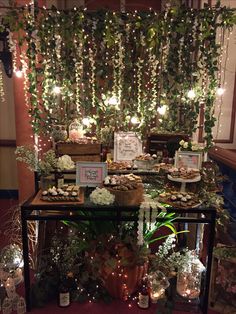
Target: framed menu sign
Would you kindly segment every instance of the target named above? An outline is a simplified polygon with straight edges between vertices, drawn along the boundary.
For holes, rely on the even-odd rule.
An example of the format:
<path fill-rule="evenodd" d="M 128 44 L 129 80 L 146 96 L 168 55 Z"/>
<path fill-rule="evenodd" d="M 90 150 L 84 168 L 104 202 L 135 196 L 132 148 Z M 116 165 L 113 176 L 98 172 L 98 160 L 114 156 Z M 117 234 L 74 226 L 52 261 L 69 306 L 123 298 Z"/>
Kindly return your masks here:
<path fill-rule="evenodd" d="M 114 135 L 114 161 L 130 161 L 134 159 L 138 155 L 142 154 L 142 143 L 135 132 L 116 132 Z"/>
<path fill-rule="evenodd" d="M 107 175 L 107 163 L 99 162 L 77 162 L 76 165 L 76 185 L 93 187 L 98 186 L 99 186 L 103 183 L 104 179 Z"/>
<path fill-rule="evenodd" d="M 175 167 L 179 168 L 183 167 L 186 168 L 190 168 L 201 169 L 202 161 L 202 154 L 201 152 L 183 151 L 177 151 L 175 155 Z"/>

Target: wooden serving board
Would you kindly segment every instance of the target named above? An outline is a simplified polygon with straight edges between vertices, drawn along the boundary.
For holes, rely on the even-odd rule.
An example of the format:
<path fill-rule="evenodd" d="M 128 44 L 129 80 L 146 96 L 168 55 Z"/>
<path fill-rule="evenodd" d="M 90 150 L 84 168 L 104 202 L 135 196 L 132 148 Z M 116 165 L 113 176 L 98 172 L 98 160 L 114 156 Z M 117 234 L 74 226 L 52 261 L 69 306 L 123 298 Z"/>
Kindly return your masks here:
<path fill-rule="evenodd" d="M 84 190 L 80 188 L 79 193 L 79 200 L 75 201 L 45 201 L 41 199 L 42 193 L 42 192 L 40 189 L 34 199 L 32 200 L 31 205 L 46 205 L 44 204 L 51 205 L 60 205 L 77 204 L 83 204 L 84 202 Z"/>

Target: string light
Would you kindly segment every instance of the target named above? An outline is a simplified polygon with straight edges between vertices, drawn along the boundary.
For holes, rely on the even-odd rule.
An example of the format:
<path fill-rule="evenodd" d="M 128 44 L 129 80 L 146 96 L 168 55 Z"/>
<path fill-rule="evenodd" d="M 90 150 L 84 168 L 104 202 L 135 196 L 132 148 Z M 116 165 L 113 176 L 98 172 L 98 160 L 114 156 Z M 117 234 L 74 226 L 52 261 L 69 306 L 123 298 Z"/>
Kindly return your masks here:
<path fill-rule="evenodd" d="M 187 92 L 187 97 L 190 99 L 194 99 L 196 95 L 195 91 L 192 89 Z"/>
<path fill-rule="evenodd" d="M 132 124 L 138 124 L 139 123 L 139 119 L 137 117 L 133 116 L 130 121 L 131 121 Z"/>
<path fill-rule="evenodd" d="M 17 78 L 22 78 L 23 76 L 23 71 L 21 70 L 17 70 L 16 69 L 15 74 Z"/>
<path fill-rule="evenodd" d="M 165 115 L 167 108 L 167 107 L 168 106 L 164 105 L 160 107 L 159 106 L 157 110 L 160 115 Z"/>
<path fill-rule="evenodd" d="M 224 94 L 225 90 L 224 88 L 220 87 L 218 88 L 217 88 L 216 92 L 218 96 L 222 96 Z"/>
<path fill-rule="evenodd" d="M 119 104 L 119 100 L 118 99 L 116 96 L 113 96 L 108 99 L 108 103 L 109 105 L 113 105 L 114 106 Z"/>
<path fill-rule="evenodd" d="M 52 92 L 55 94 L 60 94 L 61 92 L 61 87 L 58 86 L 54 86 Z"/>

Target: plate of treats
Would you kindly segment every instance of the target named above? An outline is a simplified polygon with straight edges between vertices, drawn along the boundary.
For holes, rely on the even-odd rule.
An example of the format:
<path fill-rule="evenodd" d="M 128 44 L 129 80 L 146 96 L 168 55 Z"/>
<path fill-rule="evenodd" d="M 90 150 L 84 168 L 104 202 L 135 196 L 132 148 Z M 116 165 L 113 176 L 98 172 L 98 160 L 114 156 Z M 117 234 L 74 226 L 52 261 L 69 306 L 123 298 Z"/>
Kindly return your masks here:
<path fill-rule="evenodd" d="M 168 169 L 168 179 L 173 181 L 180 182 L 197 182 L 201 180 L 199 169 L 189 168 L 173 168 L 175 167 Z"/>
<path fill-rule="evenodd" d="M 68 203 L 77 203 L 82 204 L 84 201 L 84 194 L 82 189 L 77 185 L 70 185 L 66 184 L 59 188 L 53 187 L 43 191 L 40 190 L 33 201 L 32 204 L 36 205 L 38 204 L 51 203 L 55 204 Z"/>
<path fill-rule="evenodd" d="M 152 170 L 155 171 L 160 172 L 160 170 L 162 170 L 166 172 L 170 171 L 168 170 L 174 167 L 173 166 L 172 164 L 160 163 L 158 163 L 154 165 Z"/>
<path fill-rule="evenodd" d="M 141 177 L 133 174 L 129 174 L 125 175 L 115 175 L 107 176 L 104 181 L 104 187 L 110 191 L 115 197 L 116 203 L 119 205 L 139 205 L 143 200 L 143 186 Z"/>
<path fill-rule="evenodd" d="M 108 169 L 109 171 L 126 170 L 131 170 L 132 168 L 132 164 L 131 162 L 121 161 L 119 162 L 108 162 Z"/>
<path fill-rule="evenodd" d="M 173 207 L 180 208 L 195 208 L 201 205 L 201 201 L 199 199 L 194 193 L 189 192 L 185 192 L 169 191 L 171 192 L 166 192 L 159 194 L 159 201 L 167 204 Z"/>

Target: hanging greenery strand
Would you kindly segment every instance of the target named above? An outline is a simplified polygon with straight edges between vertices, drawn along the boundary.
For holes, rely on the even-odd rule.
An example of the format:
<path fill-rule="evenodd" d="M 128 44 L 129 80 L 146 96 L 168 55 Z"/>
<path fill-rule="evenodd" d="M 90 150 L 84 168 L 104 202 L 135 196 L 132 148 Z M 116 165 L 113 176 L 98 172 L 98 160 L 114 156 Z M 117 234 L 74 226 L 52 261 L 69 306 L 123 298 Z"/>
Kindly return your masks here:
<path fill-rule="evenodd" d="M 64 11 L 42 9 L 34 6 L 35 15 L 32 19 L 30 6 L 7 13 L 5 24 L 10 29 L 9 42 L 13 54 L 14 68 L 16 68 L 16 51 L 12 33 L 17 32 L 21 34 L 18 39 L 20 46 L 27 45 L 26 55 L 28 59 L 22 62 L 28 65 L 28 81 L 29 105 L 32 126 L 35 133 L 51 134 L 52 125 L 56 123 L 68 124 L 77 116 L 95 119 L 98 129 L 108 124 L 116 130 L 134 130 L 145 136 L 152 126 L 156 126 L 158 132 L 182 132 L 190 135 L 197 129 L 200 104 L 204 104 L 204 138 L 208 148 L 212 143 L 212 129 L 215 123 L 214 109 L 218 80 L 220 47 L 216 42 L 216 29 L 231 29 L 235 23 L 234 11 L 218 4 L 214 7 L 207 6 L 198 10 L 183 6 L 171 8 L 161 12 L 89 12 L 79 9 Z M 167 108 L 166 113 L 158 120 L 157 109 L 164 104 Z M 130 123 L 132 117 L 137 116 L 139 123 Z"/>

